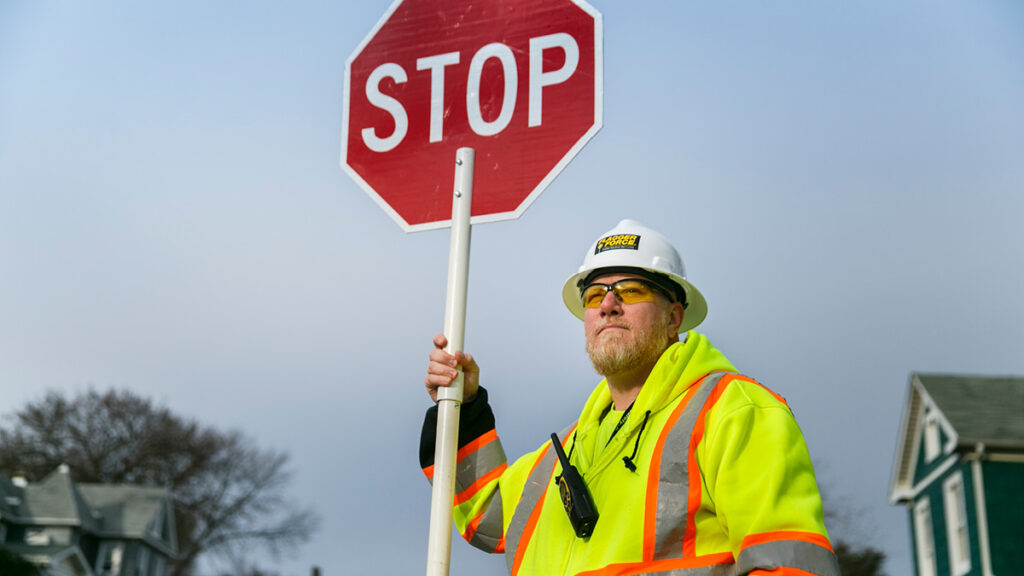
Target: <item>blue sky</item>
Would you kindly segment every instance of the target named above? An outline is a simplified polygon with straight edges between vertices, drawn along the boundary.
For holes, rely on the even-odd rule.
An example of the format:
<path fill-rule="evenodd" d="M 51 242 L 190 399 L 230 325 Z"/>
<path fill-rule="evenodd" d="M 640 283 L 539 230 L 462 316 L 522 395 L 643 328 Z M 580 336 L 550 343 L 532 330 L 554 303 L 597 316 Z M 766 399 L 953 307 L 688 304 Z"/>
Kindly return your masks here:
<path fill-rule="evenodd" d="M 1017 2 L 651 2 L 593 2 L 604 17 L 604 128 L 520 219 L 474 227 L 466 346 L 479 358 L 508 454 L 529 451 L 574 418 L 597 379 L 584 355 L 581 325 L 561 306 L 560 289 L 594 239 L 624 217 L 634 218 L 672 238 L 710 306 L 703 331 L 741 369 L 788 398 L 807 437 L 823 485 L 859 511 L 859 527 L 842 528 L 888 553 L 891 574 L 909 573 L 909 531 L 905 512 L 886 503 L 894 451 L 910 371 L 1024 375 L 1024 193 L 1024 8 Z M 49 390 L 127 387 L 210 424 L 241 429 L 264 445 L 293 455 L 295 497 L 319 509 L 325 522 L 316 538 L 277 568 L 301 576 L 315 563 L 328 575 L 366 572 L 407 574 L 425 566 L 429 489 L 416 463 L 417 437 L 427 400 L 421 385 L 431 335 L 441 330 L 449 237 L 446 230 L 404 234 L 338 166 L 345 61 L 389 6 L 388 2 L 77 3 L 11 0 L 0 5 L 0 413 L 7 414 Z M 504 562 L 454 542 L 452 574 L 501 574 Z"/>

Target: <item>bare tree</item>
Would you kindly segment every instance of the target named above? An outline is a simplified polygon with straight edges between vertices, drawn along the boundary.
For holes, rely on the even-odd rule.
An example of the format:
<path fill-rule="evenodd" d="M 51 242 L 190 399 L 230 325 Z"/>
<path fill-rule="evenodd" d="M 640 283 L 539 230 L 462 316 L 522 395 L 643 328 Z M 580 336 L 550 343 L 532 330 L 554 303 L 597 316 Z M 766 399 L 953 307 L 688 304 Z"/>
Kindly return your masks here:
<path fill-rule="evenodd" d="M 885 553 L 871 545 L 871 521 L 866 511 L 834 486 L 827 472 L 828 467 L 820 462 L 815 462 L 823 504 L 824 518 L 842 574 L 846 576 L 884 576 Z"/>
<path fill-rule="evenodd" d="M 884 574 L 882 570 L 885 558 L 884 553 L 868 546 L 856 548 L 843 541 L 837 541 L 834 547 L 835 553 L 843 576 L 880 576 Z"/>
<path fill-rule="evenodd" d="M 252 440 L 235 431 L 223 432 L 176 415 L 131 392 L 113 390 L 102 393 L 92 390 L 70 398 L 54 392 L 14 413 L 11 425 L 0 427 L 0 470 L 10 475 L 18 472 L 38 481 L 61 464 L 68 464 L 75 482 L 126 483 L 170 488 L 174 496 L 179 557 L 171 566 L 170 576 L 186 576 L 192 573 L 198 556 L 206 554 L 227 559 L 257 547 L 274 555 L 292 549 L 309 538 L 319 525 L 315 513 L 288 501 L 285 492 L 290 480 L 286 453 L 259 449 Z"/>

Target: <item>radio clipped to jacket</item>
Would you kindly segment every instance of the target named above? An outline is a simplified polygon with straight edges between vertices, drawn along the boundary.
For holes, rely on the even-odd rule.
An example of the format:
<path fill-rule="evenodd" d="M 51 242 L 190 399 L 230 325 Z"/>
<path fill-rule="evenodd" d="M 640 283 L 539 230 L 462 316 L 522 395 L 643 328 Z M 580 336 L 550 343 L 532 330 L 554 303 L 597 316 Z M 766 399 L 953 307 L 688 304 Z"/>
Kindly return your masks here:
<path fill-rule="evenodd" d="M 591 535 L 598 519 L 598 513 L 587 488 L 576 468 L 570 464 L 556 433 L 552 433 L 551 437 L 553 446 L 562 468 L 562 474 L 556 478 L 562 503 L 577 537 L 586 538 Z"/>

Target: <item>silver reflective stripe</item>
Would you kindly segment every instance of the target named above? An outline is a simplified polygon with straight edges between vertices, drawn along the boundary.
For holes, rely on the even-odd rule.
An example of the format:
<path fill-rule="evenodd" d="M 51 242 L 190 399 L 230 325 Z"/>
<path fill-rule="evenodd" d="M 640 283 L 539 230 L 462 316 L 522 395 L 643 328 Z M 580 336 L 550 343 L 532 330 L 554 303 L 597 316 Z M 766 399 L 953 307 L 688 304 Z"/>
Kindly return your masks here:
<path fill-rule="evenodd" d="M 508 568 L 511 574 L 514 563 L 516 551 L 530 516 L 545 491 L 552 474 L 554 465 L 557 458 L 553 450 L 548 447 L 543 457 L 527 478 L 520 500 L 515 509 L 506 535 L 505 548 L 505 557 Z"/>
<path fill-rule="evenodd" d="M 722 372 L 715 372 L 702 379 L 697 389 L 670 430 L 662 447 L 656 506 L 657 514 L 655 522 L 654 560 L 683 557 L 683 541 L 688 509 L 688 461 L 690 440 L 699 414 L 714 387 L 726 373 Z"/>
<path fill-rule="evenodd" d="M 737 573 L 733 564 L 716 564 L 716 565 L 694 568 L 680 569 L 658 572 L 644 572 L 645 575 L 680 576 L 733 576 Z"/>
<path fill-rule="evenodd" d="M 502 532 L 502 503 L 500 491 L 494 494 L 489 503 L 469 543 L 475 547 L 490 553 L 495 552 L 497 547 L 501 540 Z"/>
<path fill-rule="evenodd" d="M 498 468 L 506 464 L 506 457 L 500 439 L 496 438 L 463 458 L 456 466 L 456 497 L 475 483 Z M 469 542 L 473 546 L 487 552 L 494 552 L 501 540 L 502 530 L 502 504 L 499 490 L 495 490 Z"/>
<path fill-rule="evenodd" d="M 549 443 L 541 460 L 533 469 L 527 479 L 509 525 L 505 540 L 505 557 L 507 566 L 510 573 L 513 569 L 517 551 L 526 526 L 533 511 L 546 491 L 552 476 L 554 467 L 557 457 Z M 574 424 L 559 432 L 559 437 L 563 442 L 568 432 L 576 425 Z"/>
<path fill-rule="evenodd" d="M 495 439 L 467 456 L 456 465 L 456 484 L 455 491 L 457 495 L 465 490 L 478 480 L 502 465 L 506 463 L 506 456 L 499 439 Z"/>
<path fill-rule="evenodd" d="M 456 464 L 455 494 L 460 493 L 475 482 L 499 466 L 508 462 L 499 438 L 495 438 L 492 442 L 468 455 Z M 434 475 L 428 476 L 428 482 L 432 485 Z"/>
<path fill-rule="evenodd" d="M 783 540 L 754 545 L 742 550 L 737 561 L 737 566 L 741 574 L 757 569 L 770 570 L 781 567 L 797 568 L 806 572 L 820 576 L 839 576 L 840 572 L 835 555 L 828 549 L 813 543 L 796 540 Z"/>

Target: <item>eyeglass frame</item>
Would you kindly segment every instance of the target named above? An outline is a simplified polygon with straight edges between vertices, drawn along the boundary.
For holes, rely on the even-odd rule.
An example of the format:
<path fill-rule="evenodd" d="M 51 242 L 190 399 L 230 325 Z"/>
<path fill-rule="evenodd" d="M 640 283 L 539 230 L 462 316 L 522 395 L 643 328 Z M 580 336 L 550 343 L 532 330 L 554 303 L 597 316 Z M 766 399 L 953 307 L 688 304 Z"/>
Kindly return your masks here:
<path fill-rule="evenodd" d="M 656 283 L 645 278 L 639 277 L 622 278 L 610 284 L 595 282 L 591 282 L 582 287 L 580 291 L 581 302 L 584 309 L 588 308 L 584 295 L 591 286 L 600 286 L 606 289 L 602 296 L 601 303 L 604 299 L 609 292 L 613 293 L 616 299 L 621 303 L 625 304 L 624 300 L 616 289 L 617 285 L 623 282 L 638 282 L 667 298 L 669 302 L 677 302 L 676 298 L 667 290 Z M 600 308 L 600 304 L 591 308 Z"/>

